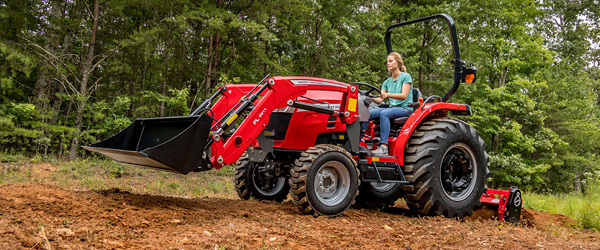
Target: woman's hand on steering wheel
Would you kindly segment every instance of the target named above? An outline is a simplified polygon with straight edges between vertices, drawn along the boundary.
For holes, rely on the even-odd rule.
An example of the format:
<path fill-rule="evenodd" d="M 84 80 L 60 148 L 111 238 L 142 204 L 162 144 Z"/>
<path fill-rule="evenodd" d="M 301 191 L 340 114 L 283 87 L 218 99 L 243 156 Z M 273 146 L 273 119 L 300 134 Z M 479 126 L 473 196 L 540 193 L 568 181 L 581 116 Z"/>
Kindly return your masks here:
<path fill-rule="evenodd" d="M 380 89 L 377 87 L 373 85 L 365 83 L 359 82 L 355 82 L 352 84 L 365 86 L 369 88 L 370 89 L 363 93 L 370 98 L 378 98 L 380 97 L 382 93 Z M 373 92 L 376 92 L 376 94 L 371 93 Z"/>

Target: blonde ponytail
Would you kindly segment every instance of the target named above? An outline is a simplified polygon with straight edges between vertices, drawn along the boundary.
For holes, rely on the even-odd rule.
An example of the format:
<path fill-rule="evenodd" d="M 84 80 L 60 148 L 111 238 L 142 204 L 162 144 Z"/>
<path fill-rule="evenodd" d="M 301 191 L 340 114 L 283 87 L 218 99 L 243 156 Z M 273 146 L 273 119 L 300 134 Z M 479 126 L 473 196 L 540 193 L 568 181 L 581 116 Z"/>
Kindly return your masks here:
<path fill-rule="evenodd" d="M 393 56 L 396 61 L 397 61 L 399 70 L 402 72 L 407 72 L 407 70 L 403 62 L 403 59 L 401 55 L 397 52 L 393 52 L 388 55 L 389 56 Z"/>

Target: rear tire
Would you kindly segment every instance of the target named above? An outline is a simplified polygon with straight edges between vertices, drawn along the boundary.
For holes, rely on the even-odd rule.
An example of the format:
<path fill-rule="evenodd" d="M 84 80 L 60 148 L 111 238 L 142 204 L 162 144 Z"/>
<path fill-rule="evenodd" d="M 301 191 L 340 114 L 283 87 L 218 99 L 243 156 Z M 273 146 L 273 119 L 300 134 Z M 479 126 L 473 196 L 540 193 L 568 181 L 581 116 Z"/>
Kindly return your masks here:
<path fill-rule="evenodd" d="M 300 158 L 295 161 L 295 165 L 291 171 L 291 177 L 289 181 L 292 200 L 299 208 L 302 213 L 309 213 L 313 211 L 319 214 L 334 217 L 340 215 L 352 205 L 358 192 L 358 187 L 360 183 L 357 164 L 349 153 L 341 147 L 330 145 L 316 145 L 303 152 Z"/>
<path fill-rule="evenodd" d="M 394 206 L 396 201 L 403 196 L 402 185 L 398 183 L 383 183 L 370 182 L 366 183 L 362 183 L 360 187 L 360 195 L 356 199 L 356 206 L 361 207 L 381 207 Z"/>
<path fill-rule="evenodd" d="M 413 134 L 407 146 L 405 157 L 405 165 L 403 169 L 407 180 L 410 184 L 404 185 L 405 199 L 409 208 L 422 214 L 443 215 L 447 217 L 462 217 L 473 214 L 473 207 L 481 205 L 480 198 L 485 191 L 485 182 L 490 174 L 487 165 L 489 161 L 488 155 L 485 151 L 485 143 L 474 128 L 460 120 L 445 118 L 438 118 L 424 123 Z"/>
<path fill-rule="evenodd" d="M 238 160 L 234 168 L 234 174 L 233 178 L 234 184 L 234 188 L 239 197 L 246 200 L 252 198 L 259 200 L 270 200 L 278 202 L 284 201 L 287 197 L 289 189 L 289 185 L 286 177 L 280 172 L 278 176 L 271 172 L 264 173 L 264 170 L 259 169 L 259 167 L 264 166 L 265 163 L 251 162 L 247 154 L 245 152 Z"/>

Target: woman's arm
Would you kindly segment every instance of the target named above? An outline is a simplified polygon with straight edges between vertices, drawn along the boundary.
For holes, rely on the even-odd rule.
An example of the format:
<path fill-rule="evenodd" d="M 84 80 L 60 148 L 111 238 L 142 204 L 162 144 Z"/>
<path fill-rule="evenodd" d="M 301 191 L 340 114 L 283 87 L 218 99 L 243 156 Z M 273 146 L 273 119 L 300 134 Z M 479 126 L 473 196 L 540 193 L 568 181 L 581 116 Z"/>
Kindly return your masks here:
<path fill-rule="evenodd" d="M 408 83 L 404 83 L 402 87 L 402 93 L 388 93 L 384 90 L 382 90 L 382 93 L 378 99 L 380 99 L 382 100 L 386 98 L 390 98 L 398 100 L 404 100 L 407 98 L 410 91 L 410 86 L 412 83 L 410 82 L 406 82 Z M 381 103 L 379 102 L 375 101 L 378 103 Z"/>

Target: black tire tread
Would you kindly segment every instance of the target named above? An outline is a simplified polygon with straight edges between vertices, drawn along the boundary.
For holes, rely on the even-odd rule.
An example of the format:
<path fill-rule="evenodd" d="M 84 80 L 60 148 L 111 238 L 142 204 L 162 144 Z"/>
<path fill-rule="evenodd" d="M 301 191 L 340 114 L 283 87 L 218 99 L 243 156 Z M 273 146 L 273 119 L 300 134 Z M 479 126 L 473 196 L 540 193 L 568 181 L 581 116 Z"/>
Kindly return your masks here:
<path fill-rule="evenodd" d="M 443 205 L 441 201 L 435 199 L 433 187 L 429 184 L 433 177 L 431 170 L 436 168 L 431 152 L 439 149 L 439 143 L 443 140 L 447 139 L 447 135 L 454 133 L 460 130 L 470 136 L 477 141 L 477 146 L 483 148 L 484 156 L 484 161 L 486 166 L 483 181 L 487 180 L 489 173 L 487 165 L 489 161 L 489 157 L 485 150 L 485 143 L 474 128 L 462 121 L 449 118 L 436 118 L 422 124 L 412 135 L 407 146 L 405 157 L 405 162 L 403 169 L 406 179 L 411 183 L 403 186 L 403 190 L 405 193 L 405 199 L 410 209 L 422 214 L 434 214 L 443 215 L 449 217 L 462 217 L 473 214 L 472 208 L 468 209 L 464 212 L 450 211 Z M 479 206 L 482 203 L 477 199 L 475 206 Z M 485 190 L 477 194 L 479 198 Z M 438 130 L 441 133 L 431 133 Z M 438 192 L 444 192 L 439 189 Z"/>
<path fill-rule="evenodd" d="M 306 179 L 308 171 L 312 164 L 319 156 L 327 152 L 336 151 L 343 153 L 351 160 L 355 168 L 357 168 L 357 164 L 350 153 L 340 147 L 327 144 L 320 144 L 312 147 L 301 153 L 301 157 L 295 160 L 294 166 L 290 171 L 291 178 L 289 179 L 290 189 L 290 194 L 292 198 L 292 202 L 297 206 L 301 212 L 306 214 L 315 212 L 310 205 L 306 194 Z M 360 171 L 356 170 L 358 177 L 358 186 L 360 186 Z M 358 188 L 356 194 L 358 197 Z"/>
<path fill-rule="evenodd" d="M 234 188 L 238 196 L 242 199 L 246 200 L 250 199 L 251 195 L 245 180 L 245 174 L 247 166 L 249 162 L 249 158 L 247 153 L 244 153 L 236 162 L 234 169 L 233 181 L 234 183 Z"/>
<path fill-rule="evenodd" d="M 234 188 L 238 196 L 242 199 L 247 200 L 253 198 L 259 200 L 272 200 L 278 202 L 283 202 L 287 197 L 287 190 L 282 193 L 275 195 L 271 197 L 265 197 L 259 194 L 255 193 L 249 186 L 254 184 L 248 183 L 246 179 L 246 171 L 248 171 L 248 165 L 250 162 L 249 157 L 247 153 L 243 153 L 243 155 L 239 158 L 234 167 L 234 174 L 232 178 L 234 184 Z"/>

